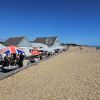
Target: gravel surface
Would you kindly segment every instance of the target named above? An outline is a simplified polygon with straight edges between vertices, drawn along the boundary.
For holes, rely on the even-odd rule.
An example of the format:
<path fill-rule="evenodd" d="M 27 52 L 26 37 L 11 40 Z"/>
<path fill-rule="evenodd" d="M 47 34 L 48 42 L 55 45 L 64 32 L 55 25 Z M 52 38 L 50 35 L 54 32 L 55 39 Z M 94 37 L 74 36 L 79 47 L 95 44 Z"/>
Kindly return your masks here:
<path fill-rule="evenodd" d="M 0 81 L 0 100 L 100 100 L 100 54 L 95 53 L 83 52 L 68 52 L 56 56 L 48 60 L 42 62 L 37 65 L 33 66 L 14 75 L 5 79 Z"/>

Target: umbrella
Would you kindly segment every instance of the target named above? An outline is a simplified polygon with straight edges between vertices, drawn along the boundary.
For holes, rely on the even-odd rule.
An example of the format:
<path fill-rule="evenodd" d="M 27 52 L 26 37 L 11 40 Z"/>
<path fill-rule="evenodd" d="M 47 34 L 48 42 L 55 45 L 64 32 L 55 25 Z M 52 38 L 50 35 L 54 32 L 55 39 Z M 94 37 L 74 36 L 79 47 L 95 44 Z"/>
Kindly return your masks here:
<path fill-rule="evenodd" d="M 8 54 L 12 54 L 17 53 L 17 54 L 21 53 L 25 53 L 23 50 L 15 46 L 9 46 L 0 50 L 0 54 L 4 54 L 2 53 Z"/>
<path fill-rule="evenodd" d="M 38 55 L 42 54 L 40 51 L 36 50 L 35 49 L 32 53 L 32 55 Z"/>

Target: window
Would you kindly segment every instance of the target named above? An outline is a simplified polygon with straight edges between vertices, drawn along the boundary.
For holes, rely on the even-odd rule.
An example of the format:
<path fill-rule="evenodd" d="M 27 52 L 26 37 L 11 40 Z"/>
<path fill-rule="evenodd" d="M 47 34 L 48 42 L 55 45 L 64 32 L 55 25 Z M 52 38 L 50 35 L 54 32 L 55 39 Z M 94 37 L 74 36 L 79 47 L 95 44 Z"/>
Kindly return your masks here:
<path fill-rule="evenodd" d="M 49 44 L 53 41 L 51 39 L 46 39 L 46 44 Z"/>

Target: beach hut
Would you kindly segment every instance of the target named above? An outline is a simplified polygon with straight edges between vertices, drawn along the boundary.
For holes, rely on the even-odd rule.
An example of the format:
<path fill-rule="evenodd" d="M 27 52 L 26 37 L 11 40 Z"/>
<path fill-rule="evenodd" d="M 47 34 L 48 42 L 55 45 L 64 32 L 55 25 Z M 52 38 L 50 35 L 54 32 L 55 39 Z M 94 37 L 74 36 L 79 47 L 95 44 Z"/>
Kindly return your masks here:
<path fill-rule="evenodd" d="M 9 38 L 7 41 L 6 40 L 4 44 L 7 46 L 13 45 L 19 47 L 32 47 L 30 43 L 26 37 L 11 37 L 13 38 Z"/>
<path fill-rule="evenodd" d="M 30 42 L 35 43 L 40 43 L 45 45 L 49 47 L 56 46 L 60 46 L 61 44 L 60 39 L 59 41 L 58 37 L 39 37 L 37 38 L 33 41 Z"/>
<path fill-rule="evenodd" d="M 54 53 L 54 50 L 56 49 L 53 49 L 59 46 L 61 46 L 61 43 L 59 39 L 57 38 L 59 37 L 39 37 L 37 38 L 33 41 L 31 41 L 31 43 L 33 47 L 37 47 L 39 50 L 46 51 L 52 53 Z"/>

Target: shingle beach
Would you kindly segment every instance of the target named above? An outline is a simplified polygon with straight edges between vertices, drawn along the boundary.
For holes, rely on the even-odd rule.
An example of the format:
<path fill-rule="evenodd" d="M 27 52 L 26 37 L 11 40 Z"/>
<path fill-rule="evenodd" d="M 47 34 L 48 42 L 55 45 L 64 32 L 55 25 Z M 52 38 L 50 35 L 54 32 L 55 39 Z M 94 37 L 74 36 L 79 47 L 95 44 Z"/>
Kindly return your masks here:
<path fill-rule="evenodd" d="M 37 65 L 33 66 L 22 71 L 12 76 L 0 81 L 0 100 L 100 100 L 100 54 L 96 53 L 86 52 L 80 52 L 76 51 L 78 52 L 66 52 L 53 57 L 53 58 L 48 59 L 50 60 L 43 61 Z"/>

